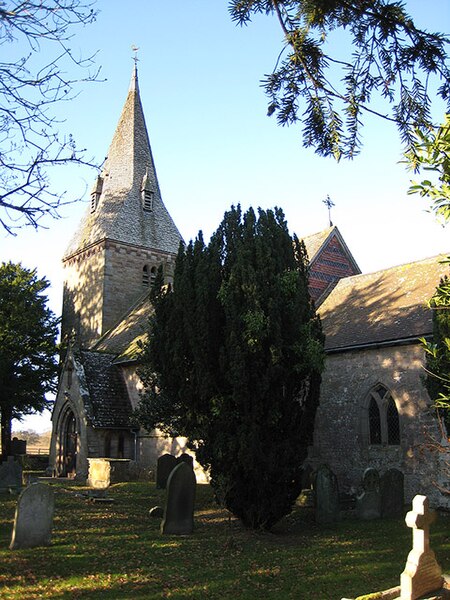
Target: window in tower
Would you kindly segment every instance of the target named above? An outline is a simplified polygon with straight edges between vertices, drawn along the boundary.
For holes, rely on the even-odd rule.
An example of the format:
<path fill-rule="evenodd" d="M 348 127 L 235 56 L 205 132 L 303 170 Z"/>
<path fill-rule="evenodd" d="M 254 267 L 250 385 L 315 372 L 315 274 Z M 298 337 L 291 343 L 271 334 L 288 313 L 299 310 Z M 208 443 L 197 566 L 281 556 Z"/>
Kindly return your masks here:
<path fill-rule="evenodd" d="M 150 212 L 153 211 L 153 196 L 154 196 L 153 192 L 148 190 L 144 190 L 143 203 L 143 209 Z"/>
<path fill-rule="evenodd" d="M 143 268 L 142 277 L 142 283 L 143 287 L 148 287 L 149 285 L 150 280 L 149 269 L 147 265 L 146 264 Z"/>

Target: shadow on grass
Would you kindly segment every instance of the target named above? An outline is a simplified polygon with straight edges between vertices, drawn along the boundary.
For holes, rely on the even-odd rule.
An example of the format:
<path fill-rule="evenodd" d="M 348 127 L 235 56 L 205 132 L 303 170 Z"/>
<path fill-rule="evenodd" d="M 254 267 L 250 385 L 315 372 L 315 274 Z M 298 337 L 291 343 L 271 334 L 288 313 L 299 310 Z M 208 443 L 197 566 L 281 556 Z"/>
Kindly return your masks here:
<path fill-rule="evenodd" d="M 52 546 L 11 552 L 9 546 L 16 498 L 0 497 L 0 564 L 0 598 L 7 600 L 46 598 L 136 599 L 179 598 L 221 598 L 258 599 L 335 600 L 397 585 L 410 547 L 411 536 L 402 519 L 386 521 L 360 522 L 348 519 L 323 529 L 315 523 L 310 509 L 297 508 L 270 532 L 253 532 L 245 529 L 225 511 L 216 507 L 209 486 L 198 486 L 195 533 L 190 536 L 160 536 L 159 522 L 148 515 L 149 508 L 164 503 L 165 492 L 148 483 L 129 483 L 112 486 L 108 493 L 115 500 L 114 504 L 93 504 L 75 495 L 81 490 L 64 491 L 56 485 L 56 511 Z M 433 548 L 442 564 L 450 564 L 450 544 L 447 520 L 434 525 Z"/>

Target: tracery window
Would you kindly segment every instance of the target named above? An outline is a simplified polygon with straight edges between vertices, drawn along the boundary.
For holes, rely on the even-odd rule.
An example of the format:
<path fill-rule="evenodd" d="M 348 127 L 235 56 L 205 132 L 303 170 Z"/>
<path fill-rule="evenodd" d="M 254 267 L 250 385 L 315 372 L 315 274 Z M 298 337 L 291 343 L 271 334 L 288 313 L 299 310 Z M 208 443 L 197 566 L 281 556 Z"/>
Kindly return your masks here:
<path fill-rule="evenodd" d="M 401 431 L 399 413 L 395 402 L 389 390 L 383 384 L 378 384 L 369 394 L 367 417 L 368 421 L 368 441 L 370 445 L 399 445 L 401 440 Z"/>

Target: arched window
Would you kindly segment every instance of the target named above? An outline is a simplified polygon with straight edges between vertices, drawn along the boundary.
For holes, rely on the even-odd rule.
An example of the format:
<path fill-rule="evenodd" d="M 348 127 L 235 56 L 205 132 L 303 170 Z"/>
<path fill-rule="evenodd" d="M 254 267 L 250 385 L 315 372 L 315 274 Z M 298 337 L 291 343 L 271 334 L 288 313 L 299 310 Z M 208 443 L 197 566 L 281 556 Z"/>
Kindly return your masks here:
<path fill-rule="evenodd" d="M 155 266 L 151 268 L 150 275 L 150 285 L 153 286 L 155 282 L 157 273 L 157 269 Z"/>
<path fill-rule="evenodd" d="M 401 431 L 399 415 L 396 404 L 390 392 L 384 385 L 380 384 L 373 388 L 369 395 L 367 416 L 368 422 L 368 443 L 371 445 L 399 445 L 401 438 Z"/>
<path fill-rule="evenodd" d="M 377 401 L 372 397 L 370 401 L 369 408 L 369 430 L 370 444 L 381 444 L 381 425 L 380 412 Z"/>
<path fill-rule="evenodd" d="M 142 286 L 144 287 L 148 287 L 149 285 L 150 278 L 149 273 L 149 269 L 147 265 L 146 264 L 143 268 L 142 277 Z"/>
<path fill-rule="evenodd" d="M 388 445 L 396 445 L 400 444 L 400 427 L 398 411 L 395 403 L 392 397 L 390 395 L 387 401 L 386 415 L 387 441 Z"/>

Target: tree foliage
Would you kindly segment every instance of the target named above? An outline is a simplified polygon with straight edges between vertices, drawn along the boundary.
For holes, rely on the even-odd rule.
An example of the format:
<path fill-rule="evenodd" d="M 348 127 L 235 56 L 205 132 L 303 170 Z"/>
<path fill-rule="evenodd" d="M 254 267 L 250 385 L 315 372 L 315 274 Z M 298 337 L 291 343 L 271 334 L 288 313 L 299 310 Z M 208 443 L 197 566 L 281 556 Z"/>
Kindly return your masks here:
<path fill-rule="evenodd" d="M 0 88 L 0 224 L 9 234 L 25 224 L 38 228 L 40 219 L 45 215 L 58 216 L 58 209 L 64 200 L 49 184 L 49 167 L 71 163 L 85 163 L 83 152 L 78 151 L 72 137 L 62 138 L 58 135 L 58 122 L 52 110 L 55 104 L 71 100 L 74 96 L 74 85 L 82 79 L 93 80 L 98 75 L 88 71 L 93 64 L 93 57 L 81 58 L 73 53 L 69 45 L 77 27 L 87 25 L 95 19 L 93 3 L 88 0 L 67 0 L 21 1 L 6 0 L 0 3 L 0 44 L 2 48 Z M 69 76 L 68 72 L 80 74 L 74 78 Z"/>
<path fill-rule="evenodd" d="M 8 455 L 11 438 L 11 419 L 19 419 L 24 415 L 40 412 L 50 404 L 44 394 L 56 390 L 57 358 L 56 340 L 58 335 L 59 321 L 47 307 L 47 297 L 43 294 L 50 284 L 45 278 L 39 279 L 35 270 L 28 270 L 20 265 L 9 262 L 0 265 L 0 407 L 2 455 Z"/>
<path fill-rule="evenodd" d="M 290 510 L 301 488 L 301 466 L 312 440 L 313 422 L 319 394 L 320 374 L 323 361 L 323 338 L 319 321 L 308 293 L 307 260 L 303 244 L 290 236 L 281 210 L 259 212 L 257 217 L 252 209 L 242 215 L 240 208 L 231 207 L 207 246 L 200 235 L 186 247 L 181 246 L 176 263 L 173 289 L 163 288 L 161 278 L 154 292 L 154 313 L 143 358 L 144 368 L 141 374 L 145 390 L 137 416 L 148 431 L 157 426 L 167 434 L 186 436 L 201 465 L 210 471 L 212 485 L 219 500 L 246 525 L 253 528 L 269 528 Z"/>
<path fill-rule="evenodd" d="M 427 376 L 424 381 L 429 394 L 443 418 L 449 433 L 450 431 L 450 292 L 450 277 L 444 277 L 430 302 L 430 306 L 434 310 L 433 317 L 434 332 L 432 341 L 422 340 L 426 351 L 426 362 Z"/>
<path fill-rule="evenodd" d="M 450 115 L 446 115 L 444 123 L 440 126 L 435 128 L 430 128 L 427 134 L 417 131 L 417 136 L 414 148 L 406 154 L 406 159 L 410 167 L 419 173 L 425 171 L 429 173 L 430 178 L 417 182 L 413 182 L 408 191 L 409 195 L 418 193 L 431 201 L 430 208 L 445 227 L 450 221 Z M 427 359 L 426 363 L 427 375 L 424 382 L 431 397 L 447 425 L 447 429 L 450 433 L 450 278 L 446 277 L 441 280 L 429 302 L 429 306 L 433 311 L 433 319 L 434 331 L 433 340 L 422 339 L 422 343 L 425 350 Z M 450 264 L 450 255 L 444 262 Z"/>
<path fill-rule="evenodd" d="M 257 12 L 276 16 L 284 36 L 284 47 L 271 74 L 264 76 L 263 86 L 269 99 L 268 115 L 276 114 L 279 124 L 286 125 L 302 122 L 304 146 L 313 146 L 318 154 L 337 158 L 354 156 L 361 147 L 361 132 L 364 112 L 371 112 L 396 123 L 403 143 L 410 149 L 414 139 L 414 129 L 425 131 L 431 123 L 430 111 L 431 97 L 436 91 L 430 91 L 430 76 L 435 76 L 440 85 L 437 94 L 448 103 L 450 98 L 450 75 L 446 50 L 449 37 L 440 33 L 432 33 L 419 29 L 406 11 L 404 2 L 395 0 L 230 0 L 229 9 L 233 20 L 240 24 L 247 24 Z M 335 30 L 345 32 L 349 41 L 347 55 L 341 56 L 333 43 L 327 43 Z"/>

